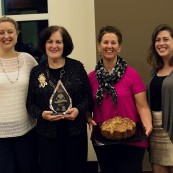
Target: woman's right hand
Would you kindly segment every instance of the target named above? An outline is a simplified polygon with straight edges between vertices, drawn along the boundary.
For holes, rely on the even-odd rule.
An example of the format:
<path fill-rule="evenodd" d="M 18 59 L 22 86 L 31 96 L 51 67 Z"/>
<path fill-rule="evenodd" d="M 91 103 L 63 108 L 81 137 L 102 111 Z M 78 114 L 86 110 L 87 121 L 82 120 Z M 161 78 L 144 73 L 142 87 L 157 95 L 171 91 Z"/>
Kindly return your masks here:
<path fill-rule="evenodd" d="M 89 126 L 89 128 L 92 132 L 93 129 L 93 126 L 96 126 L 98 124 L 92 119 L 91 118 L 88 122 Z"/>
<path fill-rule="evenodd" d="M 92 138 L 93 125 L 94 126 L 98 125 L 97 124 L 93 119 L 89 119 L 88 122 L 89 128 L 91 132 L 90 137 L 91 140 Z"/>
<path fill-rule="evenodd" d="M 43 119 L 50 121 L 57 121 L 65 118 L 64 117 L 63 115 L 55 115 L 57 114 L 53 115 L 52 116 L 53 112 L 54 111 L 43 111 L 42 114 Z"/>

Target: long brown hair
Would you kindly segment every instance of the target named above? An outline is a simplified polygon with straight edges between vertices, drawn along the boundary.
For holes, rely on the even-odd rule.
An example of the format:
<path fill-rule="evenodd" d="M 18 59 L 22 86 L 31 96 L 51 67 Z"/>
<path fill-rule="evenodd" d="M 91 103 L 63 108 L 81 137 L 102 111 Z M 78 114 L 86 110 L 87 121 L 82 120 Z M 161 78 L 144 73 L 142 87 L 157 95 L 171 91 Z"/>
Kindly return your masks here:
<path fill-rule="evenodd" d="M 156 52 L 155 47 L 156 38 L 159 33 L 159 32 L 164 31 L 168 31 L 173 39 L 173 28 L 170 26 L 166 24 L 160 24 L 162 25 L 158 25 L 153 32 L 151 40 L 151 45 L 149 49 L 149 53 L 147 58 L 147 62 L 151 65 L 156 68 L 162 68 L 164 64 L 163 61 L 162 57 Z M 172 57 L 169 62 L 169 65 L 172 66 L 173 66 L 173 57 Z"/>

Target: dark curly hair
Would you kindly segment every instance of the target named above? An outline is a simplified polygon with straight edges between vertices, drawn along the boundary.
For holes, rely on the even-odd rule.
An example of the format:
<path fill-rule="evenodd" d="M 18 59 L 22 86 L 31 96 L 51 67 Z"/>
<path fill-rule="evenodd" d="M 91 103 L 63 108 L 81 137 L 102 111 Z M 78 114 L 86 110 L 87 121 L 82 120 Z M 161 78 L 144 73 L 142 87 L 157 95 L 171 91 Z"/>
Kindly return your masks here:
<path fill-rule="evenodd" d="M 64 48 L 62 56 L 65 57 L 69 55 L 73 50 L 74 46 L 73 47 L 73 42 L 71 37 L 67 30 L 64 27 L 55 25 L 54 26 L 50 26 L 46 28 L 40 33 L 38 43 L 38 47 L 40 51 L 44 54 L 46 53 L 45 46 L 47 40 L 49 39 L 51 35 L 57 31 L 59 31 L 61 33 L 63 40 Z"/>
<path fill-rule="evenodd" d="M 168 31 L 173 39 L 173 28 L 167 24 L 160 24 L 162 25 L 158 25 L 153 32 L 151 40 L 151 45 L 148 51 L 149 53 L 147 58 L 147 62 L 151 65 L 156 68 L 162 68 L 164 64 L 163 61 L 162 57 L 156 52 L 155 47 L 156 38 L 159 33 L 159 32 L 164 31 Z M 173 57 L 172 57 L 169 62 L 170 65 L 173 66 Z"/>

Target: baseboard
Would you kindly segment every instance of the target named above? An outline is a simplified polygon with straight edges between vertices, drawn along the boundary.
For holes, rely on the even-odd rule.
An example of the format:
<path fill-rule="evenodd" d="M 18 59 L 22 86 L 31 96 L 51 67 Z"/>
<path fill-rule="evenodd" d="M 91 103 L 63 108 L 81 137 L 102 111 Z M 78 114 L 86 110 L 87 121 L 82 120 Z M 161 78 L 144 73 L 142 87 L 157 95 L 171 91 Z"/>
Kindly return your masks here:
<path fill-rule="evenodd" d="M 100 173 L 102 172 L 98 172 L 98 162 L 96 161 L 88 161 L 87 166 L 87 173 Z M 143 171 L 143 173 L 152 173 L 152 171 Z"/>
<path fill-rule="evenodd" d="M 98 162 L 96 161 L 88 161 L 87 166 L 87 173 L 98 173 Z"/>
<path fill-rule="evenodd" d="M 152 173 L 152 171 L 143 171 L 143 173 Z M 99 173 L 101 173 L 100 171 Z"/>
<path fill-rule="evenodd" d="M 152 173 L 152 171 L 143 171 L 143 173 Z M 99 173 L 101 173 L 100 171 Z"/>

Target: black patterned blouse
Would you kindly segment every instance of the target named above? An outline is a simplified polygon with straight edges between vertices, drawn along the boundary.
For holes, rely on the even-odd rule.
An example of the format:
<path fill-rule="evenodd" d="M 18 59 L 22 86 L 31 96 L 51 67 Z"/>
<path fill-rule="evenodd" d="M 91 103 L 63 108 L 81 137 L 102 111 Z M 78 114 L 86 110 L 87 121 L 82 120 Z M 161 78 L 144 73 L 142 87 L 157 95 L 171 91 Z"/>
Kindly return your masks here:
<path fill-rule="evenodd" d="M 28 91 L 27 104 L 27 109 L 29 114 L 33 117 L 37 119 L 37 125 L 38 133 L 43 136 L 52 138 L 56 138 L 60 134 L 62 129 L 64 128 L 68 129 L 69 135 L 72 136 L 76 136 L 86 132 L 87 128 L 85 116 L 85 112 L 92 109 L 92 97 L 91 90 L 87 74 L 84 68 L 82 63 L 76 60 L 66 57 L 66 60 L 64 68 L 65 72 L 61 80 L 72 100 L 72 107 L 75 107 L 79 110 L 79 114 L 74 121 L 64 120 L 53 122 L 48 121 L 42 118 L 42 112 L 46 110 L 50 110 L 49 105 L 49 100 L 54 90 L 54 89 L 50 84 L 48 78 L 56 85 L 56 83 L 59 79 L 60 75 L 60 69 L 49 69 L 49 76 L 47 76 L 47 72 L 48 66 L 46 61 L 33 68 L 30 75 L 30 79 Z M 44 74 L 47 84 L 40 87 L 39 76 Z"/>

